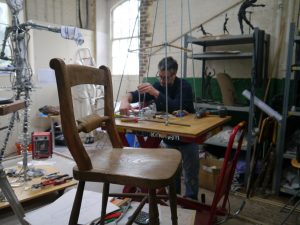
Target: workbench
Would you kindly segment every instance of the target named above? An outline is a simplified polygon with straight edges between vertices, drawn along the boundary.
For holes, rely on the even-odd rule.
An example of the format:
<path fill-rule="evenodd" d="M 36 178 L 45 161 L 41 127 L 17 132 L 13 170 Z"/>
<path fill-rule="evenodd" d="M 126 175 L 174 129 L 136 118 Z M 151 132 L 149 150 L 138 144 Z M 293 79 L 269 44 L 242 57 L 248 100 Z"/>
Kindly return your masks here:
<path fill-rule="evenodd" d="M 218 116 L 213 115 L 200 118 L 196 118 L 195 114 L 189 114 L 183 117 L 172 117 L 168 118 L 169 124 L 166 125 L 166 119 L 162 119 L 140 120 L 137 122 L 122 122 L 122 118 L 116 118 L 115 120 L 117 128 L 124 145 L 129 147 L 129 144 L 126 139 L 125 134 L 130 133 L 136 135 L 140 147 L 158 147 L 161 140 L 163 138 L 188 142 L 192 142 L 202 144 L 207 138 L 220 131 L 221 127 L 232 118 L 228 116 L 222 118 Z"/>
<path fill-rule="evenodd" d="M 13 177 L 7 177 L 8 180 L 19 202 L 24 202 L 55 192 L 63 191 L 65 189 L 72 186 L 76 185 L 77 183 L 74 179 L 67 181 L 64 183 L 56 185 L 51 185 L 43 187 L 36 189 L 31 188 L 33 184 L 38 184 L 46 180 L 41 177 L 36 177 L 26 182 L 22 181 L 20 183 L 17 181 L 23 178 Z M 38 166 L 33 168 L 38 169 L 42 169 L 40 170 L 44 171 L 45 175 L 50 174 L 56 173 L 60 174 L 58 170 L 55 168 L 51 166 Z M 0 202 L 0 210 L 2 209 L 10 206 L 9 202 L 5 201 L 6 202 Z M 21 168 L 16 167 L 14 168 L 6 168 L 5 171 L 8 171 L 8 169 L 17 169 L 17 170 L 16 174 Z"/>

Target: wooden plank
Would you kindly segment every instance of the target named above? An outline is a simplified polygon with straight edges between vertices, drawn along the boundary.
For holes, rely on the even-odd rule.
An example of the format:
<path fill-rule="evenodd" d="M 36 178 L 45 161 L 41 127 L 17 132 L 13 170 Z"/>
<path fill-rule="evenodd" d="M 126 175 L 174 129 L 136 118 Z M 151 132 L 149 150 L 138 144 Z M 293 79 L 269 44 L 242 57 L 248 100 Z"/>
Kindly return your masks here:
<path fill-rule="evenodd" d="M 152 132 L 156 132 L 160 134 L 172 135 L 176 136 L 196 138 L 197 137 L 206 134 L 211 131 L 221 126 L 227 122 L 232 118 L 229 116 L 222 118 L 218 116 L 207 116 L 200 119 L 196 118 L 194 114 L 189 114 L 189 115 L 182 117 L 169 118 L 169 122 L 171 122 L 186 125 L 191 125 L 189 126 L 183 126 L 171 124 L 167 125 L 163 123 L 158 123 L 149 121 L 145 121 L 131 122 L 122 122 L 120 118 L 115 118 L 117 128 L 120 130 L 124 129 L 126 130 L 139 131 Z M 165 118 L 160 120 L 165 121 Z"/>
<path fill-rule="evenodd" d="M 77 184 L 78 183 L 74 180 L 68 181 L 65 183 L 59 185 L 53 186 L 47 186 L 40 189 L 31 189 L 32 184 L 36 184 L 41 182 L 42 181 L 41 177 L 36 178 L 32 178 L 32 180 L 23 183 L 19 186 L 18 187 L 14 187 L 17 183 L 13 182 L 19 178 L 12 178 L 8 177 L 8 179 L 19 201 L 19 202 L 23 202 L 31 200 L 51 193 L 57 191 L 64 190 L 65 188 L 73 186 Z M 52 173 L 59 172 L 58 170 L 53 167 L 49 166 L 39 166 L 34 168 L 39 168 L 44 170 L 46 175 Z M 0 202 L 0 209 L 1 209 L 5 208 L 10 206 L 8 202 Z"/>
<path fill-rule="evenodd" d="M 25 108 L 25 101 L 21 100 L 16 100 L 15 102 L 7 104 L 0 105 L 0 114 L 1 116 L 4 115 L 17 111 L 17 110 Z"/>

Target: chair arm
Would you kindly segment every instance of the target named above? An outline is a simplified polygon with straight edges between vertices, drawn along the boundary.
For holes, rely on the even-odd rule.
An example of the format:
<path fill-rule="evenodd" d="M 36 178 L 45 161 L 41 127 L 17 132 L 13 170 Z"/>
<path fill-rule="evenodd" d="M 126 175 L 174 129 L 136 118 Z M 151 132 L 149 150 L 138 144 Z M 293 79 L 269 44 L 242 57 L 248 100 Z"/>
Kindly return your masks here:
<path fill-rule="evenodd" d="M 81 117 L 78 121 L 77 119 L 78 124 L 77 128 L 78 132 L 81 132 L 88 133 L 96 129 L 97 128 L 102 126 L 104 122 L 107 122 L 111 120 L 111 118 L 107 116 L 101 116 L 97 114 L 92 114 L 82 118 Z"/>

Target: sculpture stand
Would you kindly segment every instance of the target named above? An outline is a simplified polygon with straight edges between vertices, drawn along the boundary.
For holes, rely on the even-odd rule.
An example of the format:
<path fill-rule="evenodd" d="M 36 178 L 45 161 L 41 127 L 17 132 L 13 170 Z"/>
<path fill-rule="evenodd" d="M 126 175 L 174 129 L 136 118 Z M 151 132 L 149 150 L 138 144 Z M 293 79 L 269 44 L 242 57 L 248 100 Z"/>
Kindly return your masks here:
<path fill-rule="evenodd" d="M 4 195 L 12 208 L 13 211 L 17 217 L 19 221 L 22 225 L 28 225 L 28 223 L 24 220 L 25 214 L 24 210 L 22 206 L 18 200 L 17 197 L 14 192 L 10 185 L 10 184 L 7 179 L 3 166 L 0 163 L 0 187 Z"/>

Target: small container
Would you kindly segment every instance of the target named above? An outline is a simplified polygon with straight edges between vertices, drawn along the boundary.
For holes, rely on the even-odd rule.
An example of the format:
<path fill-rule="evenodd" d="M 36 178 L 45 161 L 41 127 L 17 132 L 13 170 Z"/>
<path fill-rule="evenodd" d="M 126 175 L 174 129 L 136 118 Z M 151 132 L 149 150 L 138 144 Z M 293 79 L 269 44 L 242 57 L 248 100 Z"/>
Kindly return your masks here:
<path fill-rule="evenodd" d="M 20 155 L 21 155 L 21 151 L 23 143 L 21 142 L 23 141 L 17 141 L 15 144 L 17 150 L 17 154 Z M 32 144 L 33 143 L 29 142 L 28 146 L 27 149 L 28 147 L 28 152 L 32 152 Z"/>

